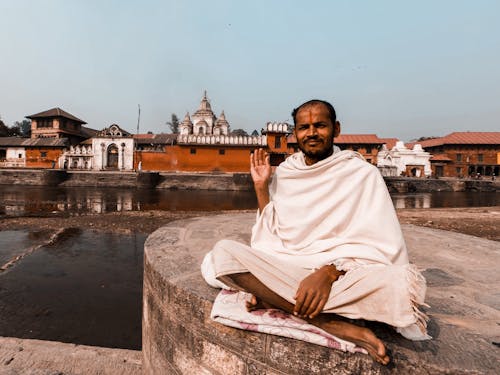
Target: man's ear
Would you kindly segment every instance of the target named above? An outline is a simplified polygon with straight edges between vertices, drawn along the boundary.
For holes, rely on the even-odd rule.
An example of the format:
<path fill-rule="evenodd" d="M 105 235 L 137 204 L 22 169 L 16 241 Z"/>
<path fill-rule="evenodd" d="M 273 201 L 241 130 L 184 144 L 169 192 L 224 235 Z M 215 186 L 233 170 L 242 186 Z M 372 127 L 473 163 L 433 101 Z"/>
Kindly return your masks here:
<path fill-rule="evenodd" d="M 340 133 L 341 129 L 341 126 L 339 121 L 336 121 L 334 125 L 334 137 L 338 137 Z"/>

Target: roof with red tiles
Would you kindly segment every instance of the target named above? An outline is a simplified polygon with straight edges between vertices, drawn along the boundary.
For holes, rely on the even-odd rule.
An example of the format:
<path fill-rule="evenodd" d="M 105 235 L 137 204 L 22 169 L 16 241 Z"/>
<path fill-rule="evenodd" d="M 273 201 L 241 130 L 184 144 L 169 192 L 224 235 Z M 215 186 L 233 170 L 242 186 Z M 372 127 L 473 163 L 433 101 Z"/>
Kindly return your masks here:
<path fill-rule="evenodd" d="M 26 117 L 26 118 L 31 119 L 43 118 L 56 117 L 63 117 L 80 123 L 81 124 L 86 124 L 86 122 L 80 119 L 65 111 L 58 107 L 45 111 L 35 114 L 27 116 Z"/>
<path fill-rule="evenodd" d="M 387 149 L 390 150 L 394 147 L 399 140 L 398 138 L 380 138 L 386 145 Z"/>
<path fill-rule="evenodd" d="M 377 135 L 373 134 L 342 134 L 337 137 L 335 137 L 334 142 L 336 144 L 376 144 L 381 145 L 385 143 L 385 139 L 380 139 Z M 298 143 L 294 134 L 290 134 L 287 138 L 287 143 Z M 389 138 L 392 140 L 393 138 Z M 397 139 L 393 139 L 397 141 Z"/>
<path fill-rule="evenodd" d="M 444 161 L 448 162 L 449 161 L 453 161 L 445 154 L 435 154 L 431 156 L 430 161 Z"/>
<path fill-rule="evenodd" d="M 339 144 L 384 144 L 385 142 L 375 134 L 341 134 L 334 139 L 334 143 Z"/>
<path fill-rule="evenodd" d="M 421 141 L 422 142 L 416 142 L 421 144 L 423 148 L 429 147 L 433 147 L 448 144 L 495 144 L 500 145 L 500 132 L 453 132 L 443 137 Z"/>

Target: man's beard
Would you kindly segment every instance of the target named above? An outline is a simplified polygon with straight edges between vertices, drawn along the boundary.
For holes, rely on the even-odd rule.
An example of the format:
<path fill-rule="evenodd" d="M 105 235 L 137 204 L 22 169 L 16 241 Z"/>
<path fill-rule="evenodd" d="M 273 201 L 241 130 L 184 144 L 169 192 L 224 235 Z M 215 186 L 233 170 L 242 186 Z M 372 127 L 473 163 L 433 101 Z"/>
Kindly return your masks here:
<path fill-rule="evenodd" d="M 319 161 L 324 159 L 332 155 L 333 153 L 333 142 L 329 142 L 330 144 L 326 144 L 326 147 L 324 148 L 313 150 L 307 150 L 305 146 L 305 141 L 304 144 L 298 143 L 299 148 L 302 152 L 307 158 Z"/>

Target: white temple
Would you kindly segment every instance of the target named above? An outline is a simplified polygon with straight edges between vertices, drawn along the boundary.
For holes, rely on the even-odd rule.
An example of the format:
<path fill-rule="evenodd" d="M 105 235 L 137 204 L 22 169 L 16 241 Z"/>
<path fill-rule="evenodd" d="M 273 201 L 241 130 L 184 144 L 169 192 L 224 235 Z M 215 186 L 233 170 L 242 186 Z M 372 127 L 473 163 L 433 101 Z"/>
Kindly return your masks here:
<path fill-rule="evenodd" d="M 228 135 L 230 125 L 229 124 L 225 117 L 224 110 L 217 119 L 213 112 L 205 90 L 205 92 L 198 109 L 190 118 L 189 111 L 179 126 L 179 131 L 180 135 L 198 135 L 203 136 L 207 135 L 209 136 Z"/>
<path fill-rule="evenodd" d="M 420 144 L 415 144 L 411 150 L 407 148 L 402 141 L 398 141 L 394 147 L 389 151 L 384 143 L 377 156 L 377 165 L 383 176 L 399 176 L 403 175 L 415 177 L 422 177 L 422 170 L 425 177 L 427 177 L 432 174 L 430 160 L 431 155 L 423 150 Z"/>
<path fill-rule="evenodd" d="M 236 146 L 247 145 L 266 146 L 267 142 L 265 135 L 254 135 L 250 136 L 230 135 L 229 129 L 230 125 L 225 116 L 224 110 L 217 119 L 213 112 L 205 90 L 198 109 L 191 117 L 187 112 L 182 122 L 179 125 L 179 135 L 177 139 L 178 144 L 206 144 Z"/>

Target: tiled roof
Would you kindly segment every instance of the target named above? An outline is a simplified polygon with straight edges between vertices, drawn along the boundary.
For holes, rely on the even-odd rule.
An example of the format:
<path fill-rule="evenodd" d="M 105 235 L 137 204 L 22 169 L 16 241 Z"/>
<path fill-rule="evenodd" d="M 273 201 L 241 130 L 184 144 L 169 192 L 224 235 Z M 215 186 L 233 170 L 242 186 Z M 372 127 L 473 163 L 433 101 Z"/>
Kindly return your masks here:
<path fill-rule="evenodd" d="M 399 140 L 398 138 L 380 138 L 386 145 L 388 150 L 391 150 L 396 144 Z"/>
<path fill-rule="evenodd" d="M 385 144 L 384 140 L 379 138 L 376 134 L 341 134 L 333 140 L 335 144 Z"/>
<path fill-rule="evenodd" d="M 79 119 L 71 114 L 63 110 L 58 107 L 49 110 L 32 115 L 28 116 L 26 116 L 26 118 L 31 119 L 43 118 L 54 117 L 64 117 L 80 123 L 83 124 L 87 124 L 83 120 Z"/>
<path fill-rule="evenodd" d="M 342 134 L 335 138 L 333 143 L 338 144 L 384 144 L 386 139 L 379 138 L 376 134 Z M 292 132 L 287 138 L 287 143 L 298 143 L 295 136 Z M 393 138 L 389 138 L 392 140 Z M 397 139 L 393 139 L 397 141 Z"/>
<path fill-rule="evenodd" d="M 430 161 L 446 161 L 444 162 L 452 161 L 446 154 L 435 154 L 431 156 Z"/>
<path fill-rule="evenodd" d="M 453 132 L 443 137 L 427 140 L 419 142 L 423 148 L 429 147 L 433 147 L 448 144 L 493 144 L 500 145 L 500 132 Z"/>
<path fill-rule="evenodd" d="M 8 147 L 12 147 L 16 146 L 23 147 L 65 147 L 69 145 L 68 139 L 64 138 L 30 138 L 8 137 L 0 137 L 0 146 Z"/>
<path fill-rule="evenodd" d="M 81 134 L 83 137 L 90 138 L 96 136 L 98 132 L 99 131 L 91 128 L 90 128 L 82 126 L 81 129 Z"/>
<path fill-rule="evenodd" d="M 161 134 L 135 134 L 133 137 L 136 141 L 137 144 L 176 144 L 178 135 L 176 134 L 167 134 L 163 133 Z"/>

